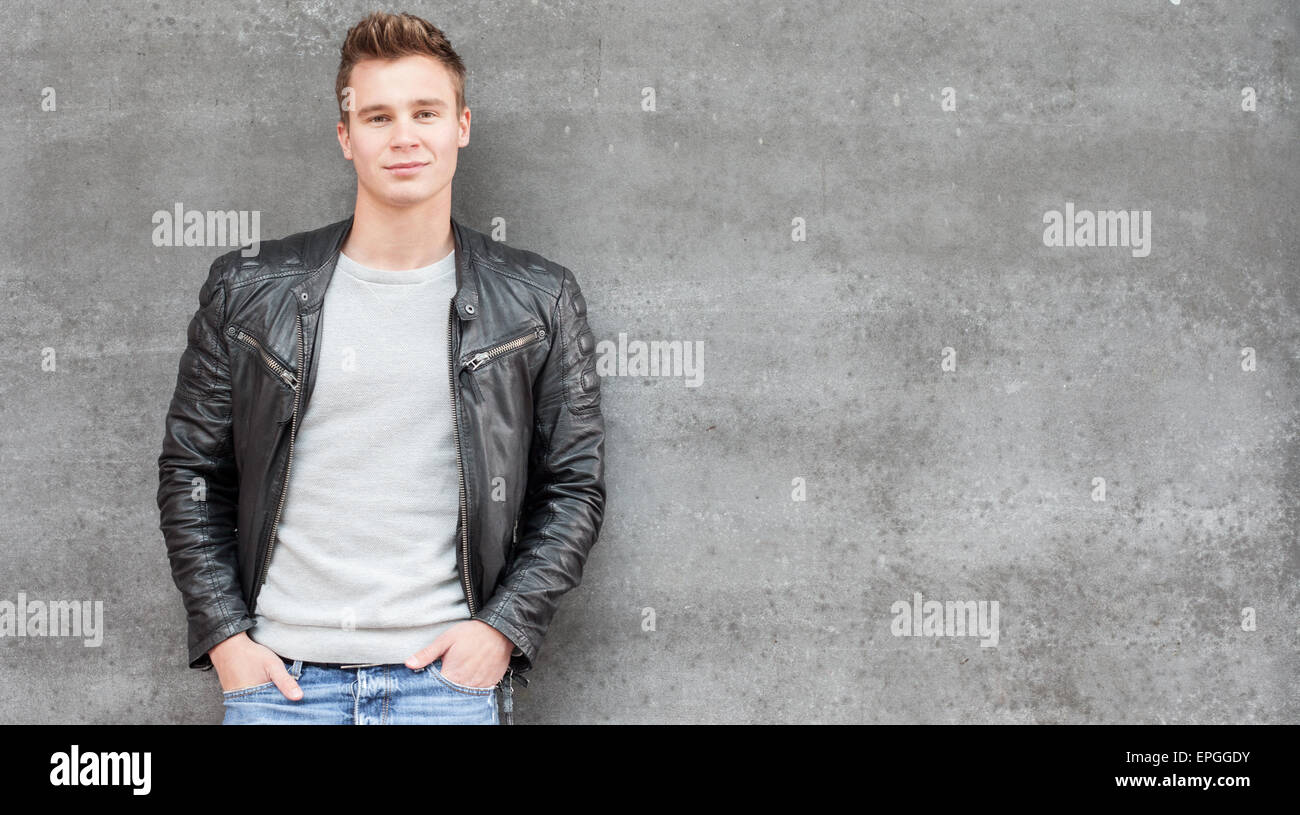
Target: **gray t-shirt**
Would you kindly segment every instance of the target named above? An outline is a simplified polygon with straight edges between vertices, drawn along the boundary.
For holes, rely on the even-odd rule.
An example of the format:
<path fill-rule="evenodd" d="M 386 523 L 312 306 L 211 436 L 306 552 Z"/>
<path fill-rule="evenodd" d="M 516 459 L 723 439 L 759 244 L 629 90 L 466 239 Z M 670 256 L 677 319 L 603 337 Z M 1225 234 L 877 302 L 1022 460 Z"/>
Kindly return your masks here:
<path fill-rule="evenodd" d="M 318 371 L 308 411 L 299 418 L 288 487 L 266 581 L 259 596 L 251 638 L 286 658 L 341 663 L 398 663 L 470 615 L 459 571 L 456 535 L 459 507 L 459 486 L 453 435 L 447 340 L 450 301 L 455 293 L 455 251 L 438 262 L 416 270 L 384 271 L 362 267 L 342 253 L 324 297 Z"/>

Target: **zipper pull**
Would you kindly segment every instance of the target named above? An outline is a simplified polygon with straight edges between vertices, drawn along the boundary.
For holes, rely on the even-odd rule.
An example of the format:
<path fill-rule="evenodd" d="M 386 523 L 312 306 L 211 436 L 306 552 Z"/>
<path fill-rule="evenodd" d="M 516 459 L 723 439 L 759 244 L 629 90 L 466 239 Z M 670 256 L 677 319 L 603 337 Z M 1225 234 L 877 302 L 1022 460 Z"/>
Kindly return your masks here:
<path fill-rule="evenodd" d="M 488 352 L 480 352 L 470 359 L 466 364 L 468 368 L 472 371 L 486 363 L 489 357 Z"/>
<path fill-rule="evenodd" d="M 513 725 L 512 683 L 511 685 L 513 669 L 508 668 L 502 684 L 503 688 L 503 710 L 506 725 Z"/>
<path fill-rule="evenodd" d="M 298 382 L 295 376 L 287 370 L 282 372 L 281 377 L 295 392 L 298 388 Z"/>

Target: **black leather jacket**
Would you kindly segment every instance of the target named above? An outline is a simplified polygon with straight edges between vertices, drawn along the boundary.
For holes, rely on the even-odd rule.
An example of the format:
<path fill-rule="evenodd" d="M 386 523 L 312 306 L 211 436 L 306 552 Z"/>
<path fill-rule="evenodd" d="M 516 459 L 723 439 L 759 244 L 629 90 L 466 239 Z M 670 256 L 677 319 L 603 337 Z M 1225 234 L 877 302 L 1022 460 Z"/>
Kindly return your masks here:
<path fill-rule="evenodd" d="M 457 288 L 448 317 L 450 378 L 460 482 L 459 560 L 470 615 L 499 630 L 515 644 L 507 675 L 530 671 L 562 594 L 579 584 L 584 564 L 601 528 L 604 511 L 604 427 L 591 331 L 582 294 L 572 271 L 534 253 L 494 241 L 453 219 Z M 188 666 L 210 670 L 209 648 L 254 624 L 253 614 L 269 563 L 286 491 L 297 427 L 310 402 L 317 371 L 323 298 L 352 217 L 329 226 L 262 243 L 257 257 L 245 258 L 235 249 L 212 263 L 192 319 L 165 425 L 157 498 L 172 574 L 188 614 Z"/>

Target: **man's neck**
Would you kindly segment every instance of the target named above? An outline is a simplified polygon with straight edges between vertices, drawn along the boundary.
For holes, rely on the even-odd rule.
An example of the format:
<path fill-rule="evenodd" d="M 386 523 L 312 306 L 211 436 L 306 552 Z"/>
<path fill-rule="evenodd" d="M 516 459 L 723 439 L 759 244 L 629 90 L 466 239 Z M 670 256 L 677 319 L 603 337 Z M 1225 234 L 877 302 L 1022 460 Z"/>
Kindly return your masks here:
<path fill-rule="evenodd" d="M 454 249 L 454 239 L 451 229 L 449 196 L 439 196 L 420 206 L 397 208 L 381 204 L 358 195 L 352 226 L 341 251 L 354 261 L 369 268 L 383 270 L 408 270 L 426 267 L 446 257 Z"/>

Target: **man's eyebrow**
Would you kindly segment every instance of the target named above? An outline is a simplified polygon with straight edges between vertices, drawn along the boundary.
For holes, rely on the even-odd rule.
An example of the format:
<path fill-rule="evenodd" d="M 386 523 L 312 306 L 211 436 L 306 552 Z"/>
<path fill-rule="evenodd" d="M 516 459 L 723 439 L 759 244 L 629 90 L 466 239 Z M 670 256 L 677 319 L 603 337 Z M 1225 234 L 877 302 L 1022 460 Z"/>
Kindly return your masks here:
<path fill-rule="evenodd" d="M 411 104 L 416 107 L 435 108 L 447 108 L 448 104 L 444 100 L 437 98 L 424 98 L 413 100 Z M 356 111 L 356 115 L 360 117 L 370 112 L 387 109 L 391 106 L 383 102 L 364 106 Z"/>

